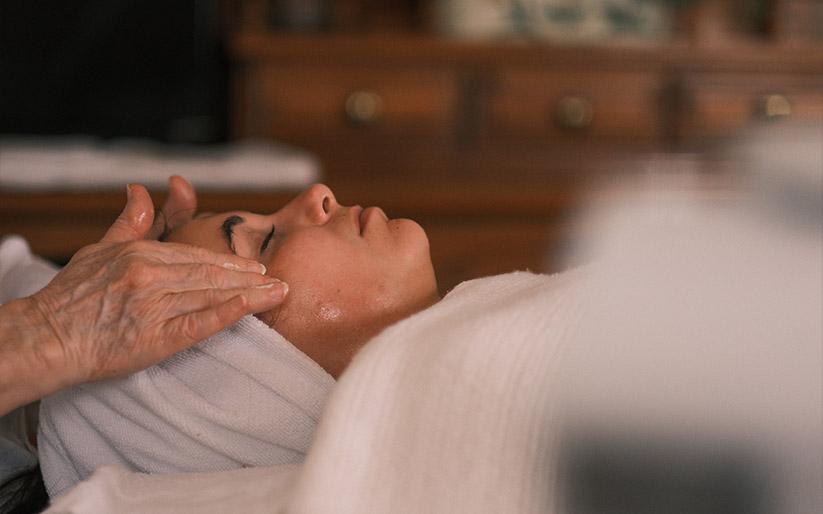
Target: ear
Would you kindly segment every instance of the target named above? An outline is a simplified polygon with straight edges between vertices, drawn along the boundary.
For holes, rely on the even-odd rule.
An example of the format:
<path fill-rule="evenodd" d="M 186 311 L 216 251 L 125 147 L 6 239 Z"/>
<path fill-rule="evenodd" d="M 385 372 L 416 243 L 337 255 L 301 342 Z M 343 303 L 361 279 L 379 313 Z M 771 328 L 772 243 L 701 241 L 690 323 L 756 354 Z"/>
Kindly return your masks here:
<path fill-rule="evenodd" d="M 132 184 L 127 187 L 127 202 L 125 208 L 100 242 L 118 243 L 142 239 L 151 227 L 154 217 L 154 207 L 148 191 L 142 185 Z"/>
<path fill-rule="evenodd" d="M 154 223 L 146 236 L 146 239 L 156 239 L 167 230 L 173 230 L 189 222 L 192 218 L 196 211 L 197 205 L 197 200 L 195 192 L 192 186 L 185 178 L 178 176 L 172 176 L 169 180 L 169 195 Z"/>

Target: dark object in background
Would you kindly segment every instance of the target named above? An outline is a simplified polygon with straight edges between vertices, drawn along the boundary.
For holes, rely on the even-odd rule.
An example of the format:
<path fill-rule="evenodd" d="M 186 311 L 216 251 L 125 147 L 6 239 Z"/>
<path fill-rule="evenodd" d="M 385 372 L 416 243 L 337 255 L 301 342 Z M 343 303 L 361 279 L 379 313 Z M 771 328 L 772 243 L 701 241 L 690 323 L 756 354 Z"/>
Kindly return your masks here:
<path fill-rule="evenodd" d="M 589 436 L 577 438 L 565 448 L 565 513 L 572 514 L 772 514 L 776 512 L 770 495 L 774 493 L 765 462 L 747 448 L 736 448 L 672 441 L 668 442 Z"/>
<path fill-rule="evenodd" d="M 0 0 L 0 134 L 32 134 L 41 135 L 86 134 L 105 138 L 143 137 L 176 143 L 208 143 L 225 139 L 223 76 L 215 4 L 209 0 Z"/>

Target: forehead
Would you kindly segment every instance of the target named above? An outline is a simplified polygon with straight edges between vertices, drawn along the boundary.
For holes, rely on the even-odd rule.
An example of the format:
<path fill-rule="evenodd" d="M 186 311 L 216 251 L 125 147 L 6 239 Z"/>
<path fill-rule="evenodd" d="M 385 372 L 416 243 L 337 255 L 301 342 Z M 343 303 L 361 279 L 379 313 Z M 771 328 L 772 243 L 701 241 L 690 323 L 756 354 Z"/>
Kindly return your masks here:
<path fill-rule="evenodd" d="M 203 230 L 208 230 L 213 227 L 217 227 L 228 217 L 235 213 L 224 213 L 204 212 L 197 214 L 186 223 L 176 228 L 172 233 L 177 233 L 190 234 L 194 232 L 199 232 Z"/>
<path fill-rule="evenodd" d="M 193 216 L 192 221 L 203 221 L 215 218 L 219 218 L 222 214 L 224 216 L 222 217 L 229 216 L 236 213 L 230 212 L 221 213 L 215 212 L 205 211 L 203 212 L 198 212 Z"/>
<path fill-rule="evenodd" d="M 211 249 L 220 244 L 222 239 L 221 230 L 221 226 L 226 219 L 232 216 L 240 215 L 243 213 L 235 212 L 216 213 L 214 212 L 204 212 L 196 214 L 186 223 L 176 227 L 172 227 L 165 240 L 172 242 L 181 242 L 198 246 L 203 246 Z"/>
<path fill-rule="evenodd" d="M 251 213 L 244 211 L 227 211 L 225 212 L 200 212 L 194 215 L 190 221 L 183 226 L 193 225 L 202 227 L 208 225 L 219 225 L 229 218 L 240 218 L 244 222 Z"/>

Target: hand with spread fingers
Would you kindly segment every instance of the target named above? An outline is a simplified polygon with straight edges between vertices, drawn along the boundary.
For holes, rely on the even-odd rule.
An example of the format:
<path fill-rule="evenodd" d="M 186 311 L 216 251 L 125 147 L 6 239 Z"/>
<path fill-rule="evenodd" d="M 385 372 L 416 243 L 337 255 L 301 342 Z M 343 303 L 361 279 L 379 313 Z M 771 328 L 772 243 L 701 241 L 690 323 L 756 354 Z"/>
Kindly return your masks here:
<path fill-rule="evenodd" d="M 189 245 L 154 241 L 169 225 L 190 219 L 196 207 L 196 197 L 185 179 L 172 177 L 169 198 L 156 221 L 151 199 L 146 189 L 138 185 L 129 185 L 127 206 L 100 242 L 81 249 L 50 283 L 34 295 L 0 305 L 0 414 L 73 384 L 120 376 L 143 369 L 224 329 L 245 315 L 273 309 L 283 302 L 288 290 L 286 284 L 266 275 L 264 266 L 258 262 L 233 255 L 216 253 Z"/>

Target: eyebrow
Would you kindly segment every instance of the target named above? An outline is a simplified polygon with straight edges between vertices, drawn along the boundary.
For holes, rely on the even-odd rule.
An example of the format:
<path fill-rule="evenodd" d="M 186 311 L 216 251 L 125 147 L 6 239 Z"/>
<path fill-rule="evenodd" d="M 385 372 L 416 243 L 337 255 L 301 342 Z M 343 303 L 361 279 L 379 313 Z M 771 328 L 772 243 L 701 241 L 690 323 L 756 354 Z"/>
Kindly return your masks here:
<path fill-rule="evenodd" d="M 236 215 L 233 215 L 226 218 L 222 224 L 220 228 L 222 234 L 231 252 L 236 254 L 234 247 L 233 240 L 233 230 L 235 226 L 244 222 L 244 218 Z"/>

